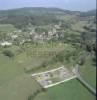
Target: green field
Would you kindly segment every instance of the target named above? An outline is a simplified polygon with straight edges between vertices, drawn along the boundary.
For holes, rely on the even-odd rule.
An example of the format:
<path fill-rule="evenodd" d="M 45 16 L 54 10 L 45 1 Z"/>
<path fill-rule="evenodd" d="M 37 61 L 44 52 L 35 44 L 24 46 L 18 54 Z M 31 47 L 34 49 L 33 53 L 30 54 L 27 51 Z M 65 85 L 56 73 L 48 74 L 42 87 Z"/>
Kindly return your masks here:
<path fill-rule="evenodd" d="M 92 87 L 96 88 L 96 66 L 94 64 L 94 67 L 91 63 L 91 58 L 87 57 L 88 59 L 88 63 L 87 61 L 85 65 L 80 67 L 80 71 L 82 76 Z"/>
<path fill-rule="evenodd" d="M 4 32 L 5 33 L 14 31 L 18 30 L 11 24 L 0 24 L 0 32 Z"/>
<path fill-rule="evenodd" d="M 0 85 L 0 100 L 27 100 L 28 96 L 32 94 L 38 90 L 41 89 L 41 88 L 34 79 L 32 79 L 30 75 L 26 75 L 24 74 L 20 76 L 18 76 L 12 80 L 11 80 L 7 83 L 2 85 L 1 87 Z"/>
<path fill-rule="evenodd" d="M 44 93 L 39 94 L 35 99 L 36 100 L 95 100 L 95 98 L 86 88 L 81 85 L 83 84 L 81 84 L 75 79 L 68 82 L 65 82 L 61 84 L 47 89 L 48 90 Z"/>
<path fill-rule="evenodd" d="M 45 44 L 44 46 L 37 45 L 39 46 L 30 45 L 30 47 L 24 51 L 23 51 L 20 53 L 18 53 L 20 48 L 16 46 L 14 46 L 6 48 L 1 49 L 0 54 L 0 100 L 18 100 L 16 99 L 21 100 L 27 100 L 28 96 L 32 94 L 34 94 L 32 93 L 40 89 L 41 89 L 41 88 L 34 79 L 31 78 L 31 73 L 29 74 L 30 73 L 25 73 L 25 68 L 28 69 L 36 68 L 37 64 L 39 66 L 43 62 L 47 60 L 49 59 L 47 58 L 51 58 L 51 55 L 46 55 L 42 54 L 44 50 L 47 53 L 54 51 L 60 52 L 59 51 L 63 49 L 58 47 L 61 47 L 57 45 L 54 45 L 53 47 L 49 45 Z M 7 50 L 5 49 L 13 51 L 15 53 L 15 57 L 14 58 L 10 58 L 6 56 L 5 57 L 2 53 L 3 50 Z M 35 51 L 40 53 L 40 57 L 39 57 L 36 55 L 29 55 L 28 53 L 30 49 L 30 52 L 34 50 Z M 58 65 L 57 67 L 59 67 Z M 40 51 L 37 51 L 38 50 Z"/>
<path fill-rule="evenodd" d="M 87 21 L 78 21 L 76 24 L 72 25 L 72 29 L 78 31 L 83 32 L 84 30 L 83 26 L 86 25 L 87 25 Z"/>
<path fill-rule="evenodd" d="M 31 79 L 31 74 L 36 72 L 40 72 L 46 70 L 48 70 L 54 68 L 59 67 L 63 64 L 60 62 L 54 63 L 50 63 L 47 65 L 48 67 L 41 66 L 42 63 L 46 61 L 49 61 L 52 57 L 53 56 L 48 54 L 50 53 L 54 53 L 55 50 L 57 53 L 63 50 L 65 50 L 64 53 L 67 53 L 68 50 L 72 51 L 73 49 L 75 52 L 75 49 L 69 45 L 57 44 L 49 45 L 51 44 L 38 45 L 40 44 L 36 45 L 27 44 L 22 47 L 14 46 L 6 48 L 1 49 L 0 56 L 0 100 L 18 100 L 27 100 L 28 96 L 33 95 L 36 91 L 41 90 L 41 88 L 39 84 L 32 78 Z M 35 99 L 36 100 L 60 100 L 61 97 L 64 98 L 66 98 L 66 100 L 80 100 L 81 97 L 81 100 L 94 100 L 94 98 L 91 93 L 89 93 L 77 80 L 73 80 L 71 81 L 57 86 L 47 89 L 47 91 L 46 92 L 42 92 L 38 94 L 34 97 Z M 82 70 L 85 71 L 86 71 L 85 76 L 86 77 L 88 76 L 90 81 L 95 83 L 94 77 L 96 76 L 94 72 L 96 71 L 91 69 L 87 71 L 86 72 L 87 68 L 85 69 L 84 69 Z M 10 58 L 2 54 L 2 51 L 7 49 L 12 51 L 13 53 L 14 51 L 15 56 L 14 58 Z M 69 66 L 71 69 L 72 62 L 71 60 L 71 64 L 67 64 L 66 68 L 67 67 Z M 33 50 L 36 54 L 38 53 L 39 55 L 33 55 Z M 29 73 L 24 73 L 28 70 L 32 72 Z M 24 49 L 23 50 L 23 51 L 20 50 Z M 61 100 L 65 100 L 63 99 L 62 99 Z M 65 65 L 65 62 L 64 63 Z M 56 91 L 57 90 L 59 91 Z"/>
<path fill-rule="evenodd" d="M 51 59 L 52 55 L 49 55 L 49 53 L 53 53 L 55 50 L 58 54 L 58 52 L 64 49 L 64 47 L 56 45 L 52 47 L 52 46 L 45 44 L 44 46 L 35 46 L 30 44 L 30 46 L 28 47 L 24 47 L 23 50 L 25 51 L 20 50 L 22 49 L 17 46 L 13 46 L 8 48 L 5 48 L 1 49 L 0 54 L 0 84 L 3 83 L 3 80 L 7 81 L 10 78 L 14 77 L 22 73 L 24 73 L 24 68 L 25 68 L 29 69 L 34 68 L 39 65 L 43 62 L 48 60 Z M 8 57 L 3 55 L 2 52 L 4 50 L 11 50 L 13 53 L 14 51 L 15 57 L 11 59 L 11 58 Z M 5 79 L 7 78 L 7 80 Z M 7 77 L 6 76 L 7 74 Z"/>

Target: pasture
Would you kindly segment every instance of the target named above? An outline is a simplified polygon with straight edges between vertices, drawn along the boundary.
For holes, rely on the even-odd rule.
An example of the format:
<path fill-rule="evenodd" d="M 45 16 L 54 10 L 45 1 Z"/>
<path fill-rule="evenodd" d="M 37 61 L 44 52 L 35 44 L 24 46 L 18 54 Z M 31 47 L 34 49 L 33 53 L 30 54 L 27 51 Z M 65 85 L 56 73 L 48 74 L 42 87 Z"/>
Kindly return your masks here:
<path fill-rule="evenodd" d="M 36 100 L 95 100 L 95 97 L 84 87 L 82 87 L 84 86 L 75 79 L 73 80 L 71 80 L 67 82 L 65 82 L 61 84 L 47 89 L 48 90 L 44 93 L 40 93 L 35 99 Z"/>
<path fill-rule="evenodd" d="M 11 24 L 0 24 L 0 32 L 8 33 L 14 31 L 18 30 Z"/>
<path fill-rule="evenodd" d="M 58 45 L 54 45 L 53 47 L 49 45 L 44 44 L 46 45 L 42 46 L 40 46 L 30 45 L 29 48 L 24 47 L 26 48 L 25 50 L 20 52 L 19 49 L 21 50 L 22 49 L 16 46 L 10 47 L 1 49 L 0 52 L 0 100 L 14 100 L 12 99 L 17 100 L 17 99 L 20 100 L 27 100 L 28 96 L 33 94 L 35 91 L 39 91 L 41 88 L 39 84 L 31 77 L 31 74 L 27 73 L 25 73 L 25 68 L 27 71 L 27 69 L 31 70 L 32 68 L 32 73 L 33 71 L 32 67 L 33 68 L 37 68 L 36 67 L 42 64 L 40 63 L 43 62 L 46 60 L 51 59 L 49 58 L 53 56 L 52 55 L 48 55 L 48 52 L 54 52 L 54 50 L 57 51 L 59 51 L 63 49 Z M 10 58 L 2 54 L 2 51 L 5 49 L 5 50 L 7 49 L 13 51 L 14 51 L 15 56 L 13 57 L 15 58 Z M 30 49 L 30 54 L 32 49 L 33 50 L 37 52 L 39 51 L 37 50 L 39 50 L 40 56 L 40 57 L 36 55 L 32 56 L 31 54 L 29 55 L 28 53 Z M 43 54 L 43 50 L 45 50 L 45 53 L 47 53 L 47 55 Z M 39 48 L 41 49 L 40 51 Z"/>

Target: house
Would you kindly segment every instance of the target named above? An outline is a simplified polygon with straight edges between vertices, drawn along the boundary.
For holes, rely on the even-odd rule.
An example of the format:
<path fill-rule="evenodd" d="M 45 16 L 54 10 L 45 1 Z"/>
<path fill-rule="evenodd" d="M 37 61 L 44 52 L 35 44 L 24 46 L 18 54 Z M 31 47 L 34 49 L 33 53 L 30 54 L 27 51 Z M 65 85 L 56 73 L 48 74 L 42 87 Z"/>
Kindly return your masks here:
<path fill-rule="evenodd" d="M 16 35 L 12 35 L 12 39 L 15 39 L 19 36 Z"/>
<path fill-rule="evenodd" d="M 12 43 L 5 41 L 1 43 L 0 44 L 2 46 L 11 46 L 12 44 Z"/>

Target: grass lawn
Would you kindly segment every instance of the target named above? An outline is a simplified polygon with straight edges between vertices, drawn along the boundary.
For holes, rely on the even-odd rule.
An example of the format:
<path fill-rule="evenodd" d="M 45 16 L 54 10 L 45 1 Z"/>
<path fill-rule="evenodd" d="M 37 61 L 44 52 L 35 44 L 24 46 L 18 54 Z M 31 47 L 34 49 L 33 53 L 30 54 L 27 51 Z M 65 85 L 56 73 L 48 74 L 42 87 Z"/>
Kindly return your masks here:
<path fill-rule="evenodd" d="M 61 84 L 47 89 L 46 93 L 42 93 L 38 95 L 35 99 L 36 100 L 95 100 L 95 98 L 86 88 L 85 90 L 85 86 L 84 88 L 76 79 L 72 80 L 71 80 L 67 82 L 65 82 Z"/>

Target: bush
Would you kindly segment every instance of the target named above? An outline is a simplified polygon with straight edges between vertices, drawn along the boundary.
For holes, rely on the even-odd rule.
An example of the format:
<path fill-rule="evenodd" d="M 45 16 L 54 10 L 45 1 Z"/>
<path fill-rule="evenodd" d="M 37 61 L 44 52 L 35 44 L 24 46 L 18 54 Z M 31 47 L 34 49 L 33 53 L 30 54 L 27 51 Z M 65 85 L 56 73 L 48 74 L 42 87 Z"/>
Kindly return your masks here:
<path fill-rule="evenodd" d="M 82 66 L 83 65 L 85 64 L 85 58 L 80 58 L 80 61 L 77 63 Z"/>
<path fill-rule="evenodd" d="M 45 62 L 43 62 L 41 66 L 45 68 L 47 67 L 47 63 Z"/>
<path fill-rule="evenodd" d="M 56 60 L 61 61 L 59 62 L 64 62 L 64 52 L 62 52 L 56 55 Z"/>
<path fill-rule="evenodd" d="M 9 58 L 14 57 L 14 53 L 12 51 L 8 50 L 4 50 L 3 53 L 4 55 L 9 57 L 11 57 Z"/>

